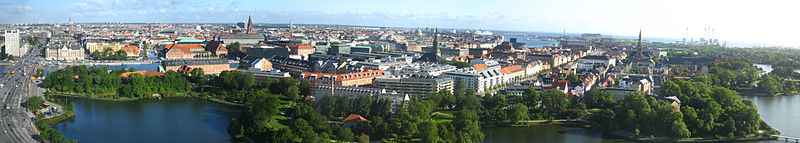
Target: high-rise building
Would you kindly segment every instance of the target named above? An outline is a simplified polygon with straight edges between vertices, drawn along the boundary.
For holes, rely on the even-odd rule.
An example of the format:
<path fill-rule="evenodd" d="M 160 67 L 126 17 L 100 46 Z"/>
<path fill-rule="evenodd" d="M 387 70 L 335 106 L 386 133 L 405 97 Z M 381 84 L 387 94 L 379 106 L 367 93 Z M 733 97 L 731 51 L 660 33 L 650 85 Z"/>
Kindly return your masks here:
<path fill-rule="evenodd" d="M 19 31 L 13 30 L 6 30 L 4 35 L 5 37 L 5 41 L 4 45 L 5 45 L 4 53 L 14 56 L 20 56 L 24 55 L 27 51 L 25 48 L 25 46 L 21 46 L 20 42 L 20 38 Z"/>

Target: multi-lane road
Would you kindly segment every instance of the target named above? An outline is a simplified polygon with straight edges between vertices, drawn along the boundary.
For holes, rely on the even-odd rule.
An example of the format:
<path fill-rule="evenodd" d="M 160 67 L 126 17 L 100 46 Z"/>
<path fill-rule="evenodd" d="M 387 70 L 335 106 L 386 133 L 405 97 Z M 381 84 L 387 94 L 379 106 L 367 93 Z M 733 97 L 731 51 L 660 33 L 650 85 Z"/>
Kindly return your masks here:
<path fill-rule="evenodd" d="M 6 74 L 0 77 L 0 103 L 2 103 L 0 111 L 0 143 L 20 143 L 39 142 L 32 137 L 34 137 L 35 127 L 33 124 L 33 113 L 29 112 L 22 106 L 29 96 L 40 96 L 41 92 L 38 87 L 38 83 L 30 78 L 34 75 L 35 68 L 42 59 L 40 55 L 42 49 L 34 49 L 24 56 L 17 58 L 17 62 L 10 66 L 6 67 L 5 72 Z M 7 105 L 10 109 L 6 109 Z M 15 74 L 11 75 L 12 71 Z"/>

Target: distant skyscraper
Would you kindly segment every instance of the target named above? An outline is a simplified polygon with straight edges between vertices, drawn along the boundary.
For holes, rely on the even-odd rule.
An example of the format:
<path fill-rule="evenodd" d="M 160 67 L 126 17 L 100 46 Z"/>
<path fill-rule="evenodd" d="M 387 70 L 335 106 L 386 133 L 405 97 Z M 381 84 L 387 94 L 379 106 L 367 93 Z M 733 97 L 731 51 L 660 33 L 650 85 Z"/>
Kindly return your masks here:
<path fill-rule="evenodd" d="M 252 19 L 251 16 L 248 16 L 247 28 L 246 29 L 247 33 L 251 33 L 252 31 L 252 25 L 253 27 L 252 23 Z"/>

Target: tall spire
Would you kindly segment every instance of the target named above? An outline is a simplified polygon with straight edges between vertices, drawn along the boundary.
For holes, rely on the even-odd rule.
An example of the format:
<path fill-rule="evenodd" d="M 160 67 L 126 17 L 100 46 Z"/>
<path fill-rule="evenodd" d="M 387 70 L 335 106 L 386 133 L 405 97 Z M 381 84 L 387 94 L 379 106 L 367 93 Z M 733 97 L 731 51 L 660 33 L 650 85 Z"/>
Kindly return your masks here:
<path fill-rule="evenodd" d="M 251 16 L 248 16 L 248 21 L 246 30 L 248 34 L 249 33 L 250 33 L 252 29 L 252 20 Z"/>
<path fill-rule="evenodd" d="M 642 43 L 642 38 L 641 29 L 640 29 L 638 38 L 637 47 L 637 58 L 645 58 L 643 57 L 642 48 L 643 50 Z"/>
<path fill-rule="evenodd" d="M 438 38 L 439 36 L 438 32 L 438 28 L 435 28 L 434 33 L 435 33 L 434 35 L 433 48 L 433 52 L 438 56 L 442 55 L 440 53 Z"/>

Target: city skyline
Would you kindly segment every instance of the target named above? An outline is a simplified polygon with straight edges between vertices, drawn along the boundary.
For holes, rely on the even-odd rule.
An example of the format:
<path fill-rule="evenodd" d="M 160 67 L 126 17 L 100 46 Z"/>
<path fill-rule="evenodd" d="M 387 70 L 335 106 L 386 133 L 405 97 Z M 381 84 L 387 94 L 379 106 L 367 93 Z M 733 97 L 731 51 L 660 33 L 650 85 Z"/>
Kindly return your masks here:
<path fill-rule="evenodd" d="M 601 33 L 607 35 L 635 36 L 640 27 L 644 32 L 645 37 L 681 38 L 688 37 L 697 40 L 703 37 L 709 37 L 707 28 L 713 28 L 715 38 L 728 42 L 732 41 L 763 44 L 796 46 L 800 45 L 790 36 L 800 31 L 797 27 L 791 26 L 793 19 L 786 19 L 779 13 L 796 13 L 800 11 L 789 9 L 794 2 L 788 1 L 735 2 L 721 1 L 704 1 L 700 2 L 686 1 L 640 1 L 618 0 L 597 2 L 584 0 L 554 1 L 428 1 L 380 2 L 349 0 L 332 2 L 307 0 L 295 1 L 269 1 L 265 2 L 246 0 L 206 1 L 162 0 L 141 0 L 123 1 L 101 0 L 82 1 L 78 0 L 49 1 L 2 0 L 2 11 L 9 14 L 0 16 L 0 23 L 5 24 L 30 23 L 66 23 L 69 16 L 76 23 L 99 23 L 112 22 L 135 23 L 233 23 L 246 21 L 247 16 L 252 16 L 254 23 L 287 23 L 290 19 L 296 24 L 321 24 L 400 27 L 428 27 L 533 32 Z"/>

